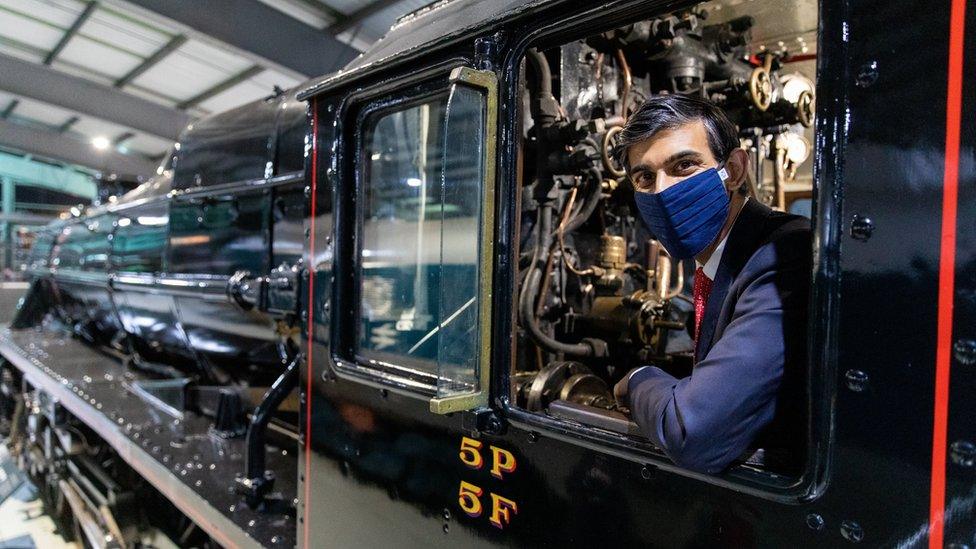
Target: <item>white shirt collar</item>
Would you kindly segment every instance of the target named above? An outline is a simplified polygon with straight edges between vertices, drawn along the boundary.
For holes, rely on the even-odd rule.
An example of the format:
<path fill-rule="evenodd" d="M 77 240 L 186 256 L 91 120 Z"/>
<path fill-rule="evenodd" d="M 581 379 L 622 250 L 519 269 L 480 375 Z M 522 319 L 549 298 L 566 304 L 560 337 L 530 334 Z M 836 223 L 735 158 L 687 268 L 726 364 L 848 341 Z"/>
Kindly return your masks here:
<path fill-rule="evenodd" d="M 696 265 L 701 268 L 706 277 L 714 281 L 728 237 L 728 235 L 726 235 L 715 248 L 708 260 L 704 265 L 700 264 L 696 261 Z"/>
<path fill-rule="evenodd" d="M 717 270 L 720 264 L 729 234 L 731 234 L 731 226 L 728 234 L 720 241 L 705 264 L 703 265 L 696 261 L 696 266 L 701 268 L 706 277 L 713 281 L 714 281 L 717 274 Z M 737 220 L 737 217 L 732 226 L 732 228 Z M 748 196 L 745 200 L 748 201 Z"/>

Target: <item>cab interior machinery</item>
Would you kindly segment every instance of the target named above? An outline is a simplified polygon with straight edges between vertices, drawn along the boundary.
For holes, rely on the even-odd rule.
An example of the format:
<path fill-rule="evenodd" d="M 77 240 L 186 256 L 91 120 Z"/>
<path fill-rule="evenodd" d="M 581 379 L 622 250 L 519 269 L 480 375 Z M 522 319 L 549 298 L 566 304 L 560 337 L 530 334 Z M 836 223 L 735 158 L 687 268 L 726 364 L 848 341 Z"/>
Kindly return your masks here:
<path fill-rule="evenodd" d="M 813 182 L 810 157 L 815 94 L 816 2 L 710 2 L 556 45 L 542 44 L 527 51 L 521 68 L 524 82 L 520 160 L 521 188 L 518 225 L 516 351 L 511 375 L 512 401 L 521 409 L 564 420 L 577 426 L 641 438 L 637 427 L 615 403 L 611 387 L 634 366 L 654 364 L 681 378 L 692 370 L 692 342 L 686 327 L 693 314 L 690 284 L 695 262 L 673 262 L 640 222 L 633 203 L 633 188 L 625 171 L 611 156 L 615 140 L 628 116 L 651 94 L 686 94 L 704 98 L 723 108 L 738 127 L 742 145 L 752 156 L 751 198 L 778 209 L 810 216 Z"/>

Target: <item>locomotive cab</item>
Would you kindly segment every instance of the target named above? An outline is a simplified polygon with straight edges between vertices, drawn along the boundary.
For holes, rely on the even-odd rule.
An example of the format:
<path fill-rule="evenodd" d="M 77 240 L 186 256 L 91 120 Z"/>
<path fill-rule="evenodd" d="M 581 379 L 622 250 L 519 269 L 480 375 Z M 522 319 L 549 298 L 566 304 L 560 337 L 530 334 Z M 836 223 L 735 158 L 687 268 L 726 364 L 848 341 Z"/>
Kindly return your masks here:
<path fill-rule="evenodd" d="M 624 122 L 642 101 L 654 94 L 682 93 L 720 105 L 735 123 L 750 158 L 749 199 L 809 216 L 815 193 L 812 152 L 816 66 L 810 50 L 816 47 L 817 4 L 751 7 L 711 1 L 673 11 L 627 18 L 609 17 L 573 30 L 542 28 L 523 41 L 502 33 L 477 39 L 466 52 L 438 58 L 423 69 L 343 94 L 341 74 L 304 93 L 311 99 L 317 143 L 336 141 L 336 148 L 310 160 L 310 182 L 317 191 L 310 244 L 316 273 L 309 290 L 315 316 L 310 341 L 326 345 L 314 383 L 345 379 L 386 386 L 428 400 L 434 414 L 461 413 L 466 424 L 482 425 L 486 417 L 504 416 L 515 422 L 669 467 L 667 460 L 615 401 L 610 388 L 634 367 L 653 363 L 680 377 L 690 374 L 693 362 L 689 333 L 692 261 L 674 262 L 638 218 L 632 183 L 611 150 Z M 809 488 L 816 459 L 802 454 L 774 461 L 775 451 L 756 448 L 719 480 L 773 494 L 801 493 Z M 805 395 L 788 436 L 805 441 L 815 436 Z M 821 376 L 804 363 L 788 365 L 801 378 Z"/>

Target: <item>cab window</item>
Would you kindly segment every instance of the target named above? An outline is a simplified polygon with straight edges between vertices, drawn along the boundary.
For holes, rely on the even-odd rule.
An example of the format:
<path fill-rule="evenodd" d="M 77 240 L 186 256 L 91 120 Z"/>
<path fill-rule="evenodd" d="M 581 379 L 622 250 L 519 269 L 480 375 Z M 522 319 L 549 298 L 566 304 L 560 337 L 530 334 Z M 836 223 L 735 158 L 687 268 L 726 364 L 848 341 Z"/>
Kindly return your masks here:
<path fill-rule="evenodd" d="M 351 346 L 356 364 L 440 397 L 480 392 L 484 339 L 488 327 L 480 320 L 488 305 L 481 285 L 490 275 L 490 256 L 486 255 L 485 240 L 491 236 L 489 209 L 490 189 L 486 187 L 485 143 L 486 101 L 482 91 L 455 85 L 394 106 L 378 102 L 375 109 L 366 108 L 359 118 L 362 124 L 357 169 L 361 184 L 361 206 L 357 213 L 360 238 L 355 253 L 356 330 Z"/>
<path fill-rule="evenodd" d="M 806 382 L 812 369 L 805 353 L 807 332 L 827 329 L 807 321 L 807 303 L 799 291 L 767 292 L 763 306 L 785 312 L 766 329 L 727 338 L 708 364 L 768 363 L 780 376 L 764 385 L 755 380 L 729 379 L 741 392 L 725 391 L 698 369 L 715 343 L 733 321 L 701 296 L 702 313 L 696 319 L 695 256 L 675 244 L 678 220 L 653 234 L 649 224 L 665 216 L 640 194 L 636 173 L 662 174 L 675 183 L 715 165 L 715 173 L 734 156 L 741 186 L 727 200 L 748 204 L 753 221 L 771 210 L 800 214 L 789 219 L 795 234 L 809 236 L 812 199 L 816 197 L 812 155 L 818 19 L 815 3 L 770 2 L 761 4 L 716 0 L 665 13 L 651 13 L 613 29 L 581 28 L 573 41 L 541 39 L 523 58 L 522 126 L 518 128 L 522 161 L 517 174 L 521 192 L 516 233 L 515 314 L 509 396 L 519 418 L 563 431 L 573 430 L 583 439 L 698 472 L 760 471 L 764 486 L 788 487 L 813 460 L 805 444 L 823 433 L 810 433 Z M 642 105 L 653 99 L 668 122 L 656 133 L 629 126 L 643 152 L 663 149 L 650 135 L 674 135 L 691 120 L 704 128 L 703 114 L 687 118 L 669 105 L 681 102 L 682 95 L 704 114 L 723 130 L 720 149 L 705 128 L 674 151 L 638 157 L 644 164 L 629 173 L 615 146 Z M 808 290 L 812 249 L 809 238 L 795 238 L 777 258 L 793 261 L 790 282 Z M 751 406 L 776 406 L 772 420 L 737 439 L 732 417 Z M 654 386 L 653 405 L 632 409 L 628 394 L 613 389 L 631 379 L 644 380 L 645 396 Z M 729 236 L 722 261 L 757 249 Z M 733 281 L 714 266 L 716 294 L 725 297 Z M 719 459 L 712 459 L 716 435 L 733 440 Z M 730 412 L 694 431 L 704 423 L 702 409 Z M 693 444 L 692 434 L 704 433 L 698 454 L 681 454 Z M 701 391 L 681 402 L 682 389 L 693 382 Z M 701 394 L 744 395 L 741 401 L 704 398 Z M 704 225 L 700 218 L 688 220 L 682 231 Z M 675 207 L 675 220 L 695 210 Z M 702 347 L 695 340 L 696 321 L 701 323 Z M 655 121 L 644 115 L 638 122 L 649 128 Z M 748 354 L 765 345 L 776 352 Z M 717 240 L 718 226 L 707 241 Z"/>

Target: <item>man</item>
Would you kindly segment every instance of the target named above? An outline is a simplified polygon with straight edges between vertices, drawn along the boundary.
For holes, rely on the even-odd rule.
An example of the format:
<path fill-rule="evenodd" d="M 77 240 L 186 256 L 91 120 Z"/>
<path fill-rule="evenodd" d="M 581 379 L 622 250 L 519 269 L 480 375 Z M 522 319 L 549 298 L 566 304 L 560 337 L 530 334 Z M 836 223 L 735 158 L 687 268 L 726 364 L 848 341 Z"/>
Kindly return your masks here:
<path fill-rule="evenodd" d="M 654 365 L 634 369 L 615 386 L 615 395 L 649 439 L 659 445 L 677 465 L 700 472 L 717 473 L 739 458 L 762 461 L 776 469 L 785 461 L 791 471 L 801 466 L 805 441 L 803 373 L 807 361 L 805 348 L 808 294 L 811 281 L 811 247 L 809 219 L 774 211 L 748 196 L 748 154 L 740 148 L 736 129 L 721 110 L 706 101 L 681 95 L 666 95 L 650 98 L 630 117 L 620 135 L 616 152 L 633 181 L 638 211 L 652 233 L 675 259 L 694 259 L 698 267 L 694 281 L 694 318 L 695 363 L 691 375 L 679 380 Z"/>

